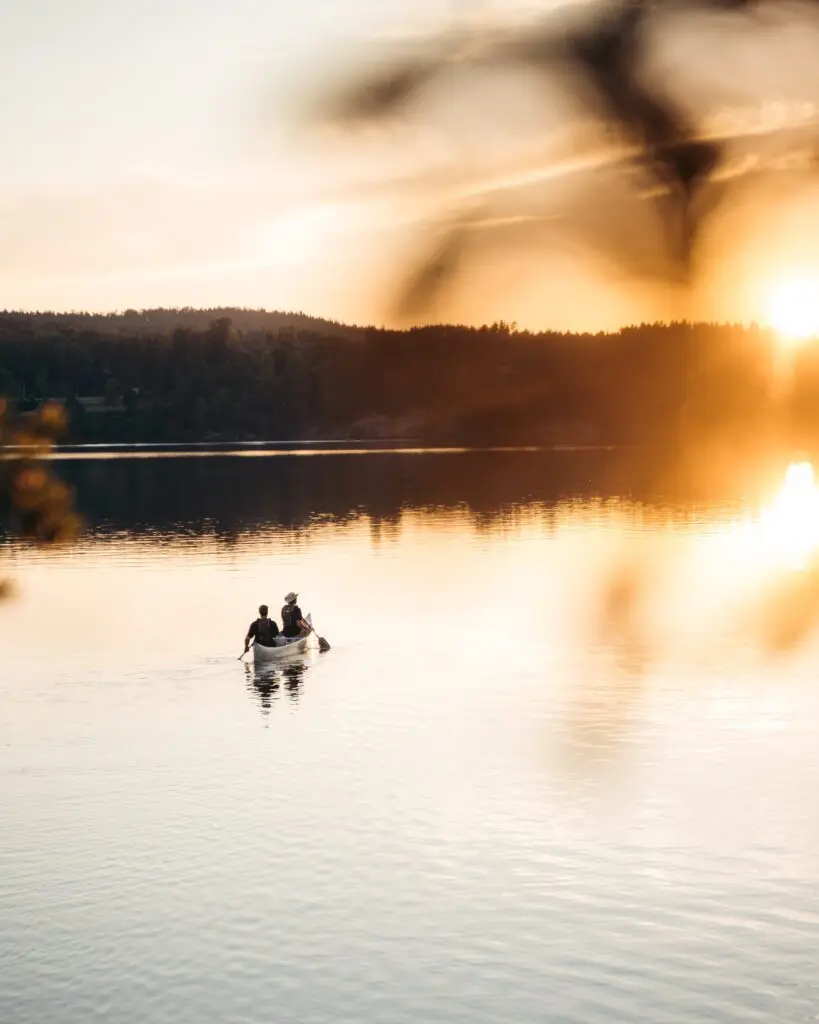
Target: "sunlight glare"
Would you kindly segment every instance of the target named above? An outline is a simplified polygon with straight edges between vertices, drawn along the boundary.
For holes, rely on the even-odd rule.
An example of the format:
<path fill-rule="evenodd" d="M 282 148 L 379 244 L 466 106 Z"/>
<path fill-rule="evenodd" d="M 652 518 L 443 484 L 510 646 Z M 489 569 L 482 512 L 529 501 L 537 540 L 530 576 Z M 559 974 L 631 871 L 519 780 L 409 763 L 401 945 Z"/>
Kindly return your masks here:
<path fill-rule="evenodd" d="M 798 343 L 819 335 L 819 275 L 812 277 L 805 276 L 789 278 L 781 281 L 772 288 L 768 300 L 768 320 L 784 341 L 791 343 Z"/>
<path fill-rule="evenodd" d="M 819 546 L 819 489 L 815 481 L 813 466 L 808 462 L 796 462 L 789 466 L 782 487 L 773 502 L 761 512 L 759 535 L 768 550 L 793 568 L 803 569 Z"/>

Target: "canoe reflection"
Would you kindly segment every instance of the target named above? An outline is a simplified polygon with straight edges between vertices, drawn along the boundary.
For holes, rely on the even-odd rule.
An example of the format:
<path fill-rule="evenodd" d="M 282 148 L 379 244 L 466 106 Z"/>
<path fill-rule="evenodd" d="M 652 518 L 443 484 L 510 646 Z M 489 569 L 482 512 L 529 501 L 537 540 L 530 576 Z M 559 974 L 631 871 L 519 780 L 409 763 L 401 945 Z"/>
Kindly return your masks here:
<path fill-rule="evenodd" d="M 297 705 L 302 692 L 304 677 L 308 667 L 304 661 L 283 665 L 272 666 L 244 663 L 247 688 L 254 700 L 258 702 L 263 715 L 269 714 L 275 701 L 285 694 L 292 704 Z"/>

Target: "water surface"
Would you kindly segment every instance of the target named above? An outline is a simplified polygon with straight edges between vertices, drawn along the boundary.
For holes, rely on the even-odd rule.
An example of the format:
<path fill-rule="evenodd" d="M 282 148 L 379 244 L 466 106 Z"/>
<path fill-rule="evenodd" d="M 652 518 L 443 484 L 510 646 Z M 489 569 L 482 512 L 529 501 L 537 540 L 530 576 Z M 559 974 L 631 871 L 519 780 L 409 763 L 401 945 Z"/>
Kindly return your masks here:
<path fill-rule="evenodd" d="M 798 562 L 814 541 L 764 511 L 776 495 L 725 495 L 695 502 L 659 492 L 583 453 L 418 452 L 297 457 L 81 458 L 58 464 L 75 486 L 90 528 L 77 548 L 45 556 L 7 541 L 1 551 L 21 590 L 0 612 L 0 1017 L 16 1024 L 108 1022 L 524 1022 L 813 1020 L 818 1013 L 819 895 L 817 650 L 811 627 L 784 649 L 750 624 L 775 585 L 806 571 Z M 279 670 L 256 670 L 236 659 L 260 600 L 276 609 L 291 588 L 334 648 Z"/>

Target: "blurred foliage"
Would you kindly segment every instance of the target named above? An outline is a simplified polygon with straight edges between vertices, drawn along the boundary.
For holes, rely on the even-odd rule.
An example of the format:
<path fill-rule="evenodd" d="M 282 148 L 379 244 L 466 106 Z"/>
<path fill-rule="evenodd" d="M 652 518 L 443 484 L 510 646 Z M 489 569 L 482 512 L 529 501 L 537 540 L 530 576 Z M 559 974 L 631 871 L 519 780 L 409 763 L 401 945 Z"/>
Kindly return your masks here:
<path fill-rule="evenodd" d="M 461 216 L 462 195 L 451 206 L 426 243 L 427 255 L 410 268 L 395 300 L 395 314 L 413 318 L 433 308 L 468 262 L 467 257 L 533 242 L 553 246 L 568 241 L 642 279 L 688 286 L 696 277 L 704 231 L 752 179 L 764 177 L 785 196 L 792 190 L 797 169 L 811 178 L 817 173 L 815 117 L 795 132 L 784 123 L 769 132 L 780 137 L 780 152 L 771 160 L 759 130 L 718 137 L 708 119 L 726 105 L 726 88 L 717 84 L 714 41 L 719 42 L 730 75 L 731 47 L 754 41 L 760 48 L 770 103 L 805 102 L 815 109 L 816 79 L 781 50 L 762 48 L 785 31 L 815 32 L 819 24 L 819 0 L 591 0 L 548 6 L 527 20 L 510 11 L 509 19 L 451 25 L 437 36 L 413 41 L 398 52 L 381 49 L 338 76 L 311 112 L 320 123 L 353 132 L 413 120 L 416 127 L 431 126 L 452 97 L 463 101 L 470 86 L 477 103 L 486 103 L 480 83 L 485 74 L 517 68 L 537 83 L 536 102 L 544 114 L 562 107 L 565 122 L 599 128 L 594 146 L 578 141 L 551 166 L 574 160 L 578 192 L 568 207 L 563 191 L 552 192 L 548 174 L 541 189 L 532 189 L 532 171 L 550 167 L 530 168 L 525 182 L 508 188 L 520 196 L 514 209 L 514 234 L 503 222 L 510 216 L 509 196 L 491 173 L 485 188 L 469 192 L 473 201 L 481 197 L 483 228 L 472 231 L 471 216 Z M 731 106 L 759 106 L 758 83 L 747 70 L 754 65 L 737 61 L 730 87 Z M 681 68 L 668 55 L 667 44 L 687 26 L 703 43 L 701 54 L 688 54 Z M 556 133 L 544 130 L 543 143 Z M 591 156 L 591 167 L 579 168 Z"/>
<path fill-rule="evenodd" d="M 66 413 L 58 403 L 46 403 L 34 412 L 12 414 L 7 399 L 0 399 L 0 525 L 17 535 L 41 545 L 52 545 L 66 542 L 77 536 L 81 523 L 74 510 L 72 495 L 68 487 L 43 466 L 42 461 L 66 426 Z M 0 577 L 0 602 L 14 595 L 14 589 L 12 581 Z"/>

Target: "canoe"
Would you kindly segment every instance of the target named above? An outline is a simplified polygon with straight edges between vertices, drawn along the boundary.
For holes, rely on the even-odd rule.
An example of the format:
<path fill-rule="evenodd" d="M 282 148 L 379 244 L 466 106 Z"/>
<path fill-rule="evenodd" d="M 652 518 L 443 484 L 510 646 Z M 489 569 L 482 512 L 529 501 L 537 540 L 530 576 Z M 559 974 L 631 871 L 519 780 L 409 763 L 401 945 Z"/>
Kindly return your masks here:
<path fill-rule="evenodd" d="M 287 639 L 281 636 L 276 638 L 276 646 L 270 647 L 257 644 L 253 644 L 253 656 L 255 664 L 266 664 L 282 660 L 297 654 L 304 653 L 307 649 L 312 633 L 305 637 Z M 308 614 L 304 619 L 312 626 L 311 616 Z"/>

